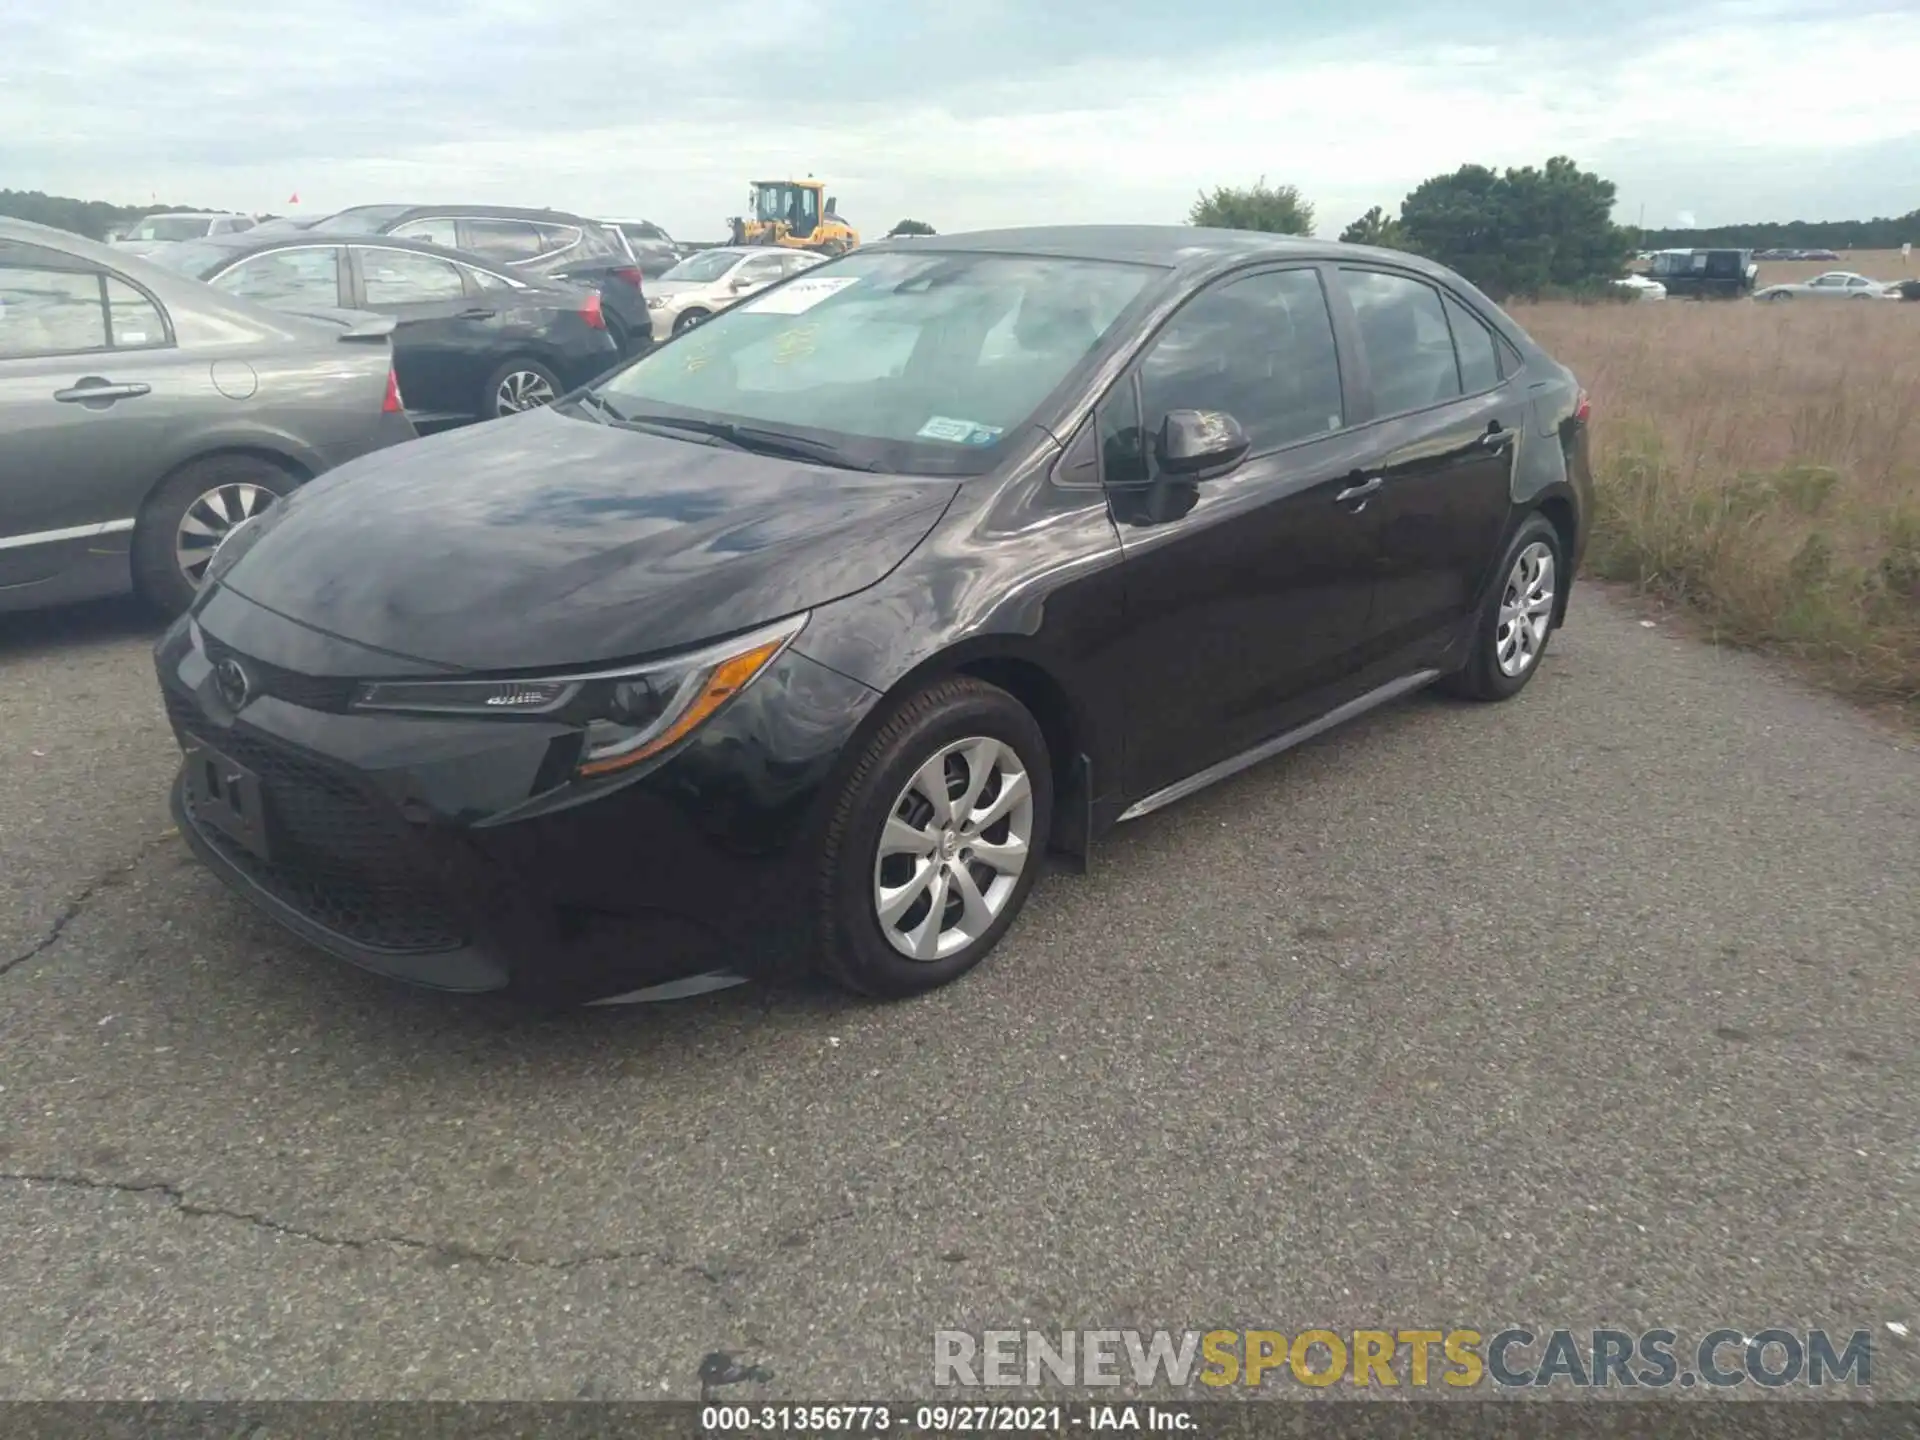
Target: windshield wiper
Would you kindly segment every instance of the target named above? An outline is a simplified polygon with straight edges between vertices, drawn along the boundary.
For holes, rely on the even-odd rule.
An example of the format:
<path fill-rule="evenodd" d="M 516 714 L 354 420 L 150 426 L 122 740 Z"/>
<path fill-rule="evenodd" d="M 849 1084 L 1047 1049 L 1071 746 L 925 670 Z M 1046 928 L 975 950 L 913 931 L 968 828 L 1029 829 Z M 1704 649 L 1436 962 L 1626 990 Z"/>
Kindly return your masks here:
<path fill-rule="evenodd" d="M 624 414 L 617 417 L 626 423 L 686 431 L 711 438 L 748 452 L 808 460 L 850 470 L 874 471 L 877 467 L 847 458 L 838 447 L 830 443 L 731 422 L 651 414 Z"/>

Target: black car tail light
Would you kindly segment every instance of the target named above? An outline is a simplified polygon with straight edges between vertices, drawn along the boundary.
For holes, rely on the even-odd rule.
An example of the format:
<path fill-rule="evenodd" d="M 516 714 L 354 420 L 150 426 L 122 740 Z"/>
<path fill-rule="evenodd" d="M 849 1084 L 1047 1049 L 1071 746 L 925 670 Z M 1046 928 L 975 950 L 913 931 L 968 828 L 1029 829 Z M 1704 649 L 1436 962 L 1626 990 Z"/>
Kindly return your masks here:
<path fill-rule="evenodd" d="M 588 296 L 580 308 L 580 313 L 584 321 L 590 328 L 603 330 L 607 328 L 599 295 L 595 293 Z"/>
<path fill-rule="evenodd" d="M 389 414 L 403 412 L 403 402 L 397 379 L 397 372 L 390 366 L 382 409 L 383 413 Z"/>
<path fill-rule="evenodd" d="M 614 277 L 631 285 L 636 289 L 641 289 L 643 285 L 643 273 L 638 267 L 619 267 L 608 272 Z"/>
<path fill-rule="evenodd" d="M 1578 397 L 1574 413 L 1575 420 L 1584 423 L 1589 420 L 1592 408 L 1588 393 L 1582 388 L 1578 393 Z"/>

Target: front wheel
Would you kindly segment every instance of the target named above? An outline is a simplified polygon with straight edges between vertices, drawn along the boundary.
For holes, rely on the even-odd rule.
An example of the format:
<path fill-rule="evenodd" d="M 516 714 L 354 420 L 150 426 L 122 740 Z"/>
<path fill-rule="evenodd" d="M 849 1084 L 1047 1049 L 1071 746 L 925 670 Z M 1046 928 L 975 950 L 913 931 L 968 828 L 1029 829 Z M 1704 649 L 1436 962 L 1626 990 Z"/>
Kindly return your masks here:
<path fill-rule="evenodd" d="M 1054 793 L 1046 744 L 1035 719 L 1011 694 L 977 679 L 958 677 L 939 682 L 901 705 L 863 751 L 828 826 L 821 870 L 821 969 L 846 987 L 870 996 L 901 998 L 947 985 L 977 965 L 1000 940 L 1025 902 L 1044 861 Z"/>
<path fill-rule="evenodd" d="M 677 335 L 696 327 L 708 318 L 708 312 L 701 310 L 691 310 L 678 317 L 674 324 L 673 333 Z"/>
<path fill-rule="evenodd" d="M 1536 512 L 1523 522 L 1506 549 L 1496 574 L 1501 578 L 1476 622 L 1466 665 L 1440 683 L 1454 694 L 1480 701 L 1506 700 L 1520 691 L 1538 669 L 1553 629 L 1558 585 L 1564 583 L 1565 566 L 1560 536 L 1550 521 Z"/>

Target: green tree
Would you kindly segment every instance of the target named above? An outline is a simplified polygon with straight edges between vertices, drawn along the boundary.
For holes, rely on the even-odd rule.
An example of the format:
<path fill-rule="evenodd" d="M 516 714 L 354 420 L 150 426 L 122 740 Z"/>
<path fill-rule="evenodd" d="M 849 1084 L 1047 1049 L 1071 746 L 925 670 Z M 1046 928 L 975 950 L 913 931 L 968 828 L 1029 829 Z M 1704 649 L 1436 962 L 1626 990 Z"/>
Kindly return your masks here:
<path fill-rule="evenodd" d="M 1314 232 L 1314 208 L 1304 200 L 1296 186 L 1268 186 L 1264 176 L 1250 188 L 1219 186 L 1210 193 L 1202 192 L 1190 210 L 1188 223 L 1197 226 L 1307 236 Z"/>
<path fill-rule="evenodd" d="M 917 219 L 902 219 L 888 233 L 888 238 L 904 236 L 929 236 L 937 233 L 931 225 Z"/>
<path fill-rule="evenodd" d="M 1432 177 L 1410 192 L 1401 206 L 1400 223 L 1409 248 L 1451 267 L 1495 298 L 1593 286 L 1621 275 L 1632 252 L 1629 233 L 1611 220 L 1616 187 L 1596 174 L 1582 170 L 1568 157 L 1553 157 L 1542 167 L 1509 168 L 1502 174 L 1480 165 L 1466 165 L 1451 174 Z"/>
<path fill-rule="evenodd" d="M 1409 247 L 1399 220 L 1385 214 L 1381 207 L 1374 206 L 1344 229 L 1339 237 L 1340 242 L 1403 250 Z"/>

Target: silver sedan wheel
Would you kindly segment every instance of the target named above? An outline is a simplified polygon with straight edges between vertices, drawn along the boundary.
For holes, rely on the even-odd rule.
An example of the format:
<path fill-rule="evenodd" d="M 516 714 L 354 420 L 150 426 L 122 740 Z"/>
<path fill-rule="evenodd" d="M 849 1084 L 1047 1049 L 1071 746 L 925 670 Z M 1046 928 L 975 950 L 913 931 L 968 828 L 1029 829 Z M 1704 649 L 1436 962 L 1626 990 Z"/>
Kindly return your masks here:
<path fill-rule="evenodd" d="M 881 929 L 896 950 L 910 959 L 929 962 L 946 959 L 982 937 L 1008 905 L 1030 860 L 1034 815 L 1031 781 L 1018 755 L 1005 743 L 989 737 L 972 737 L 945 746 L 918 768 L 897 797 L 883 831 L 874 864 L 873 898 Z"/>
<path fill-rule="evenodd" d="M 501 380 L 496 392 L 496 411 L 502 415 L 516 413 L 551 404 L 557 396 L 553 385 L 544 375 L 532 370 L 513 371 Z"/>
<path fill-rule="evenodd" d="M 1510 678 L 1522 675 L 1534 664 L 1544 646 L 1551 623 L 1554 600 L 1554 554 L 1546 543 L 1537 541 L 1523 548 L 1508 578 L 1501 601 L 1496 634 L 1496 660 L 1502 672 Z"/>
<path fill-rule="evenodd" d="M 221 485 L 201 495 L 185 511 L 176 534 L 176 559 L 182 574 L 192 586 L 198 587 L 217 549 L 240 523 L 267 509 L 280 498 L 274 491 L 251 483 L 242 482 Z"/>

